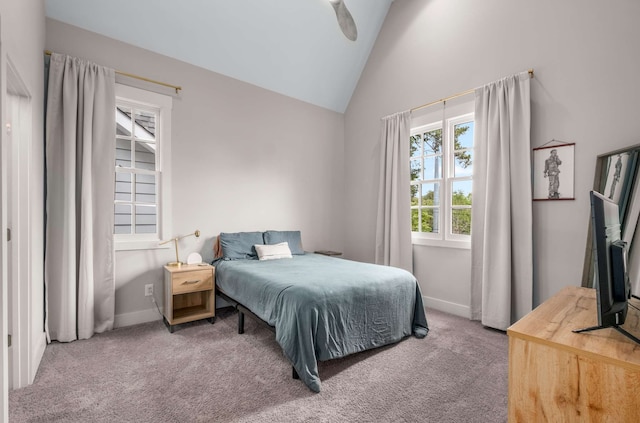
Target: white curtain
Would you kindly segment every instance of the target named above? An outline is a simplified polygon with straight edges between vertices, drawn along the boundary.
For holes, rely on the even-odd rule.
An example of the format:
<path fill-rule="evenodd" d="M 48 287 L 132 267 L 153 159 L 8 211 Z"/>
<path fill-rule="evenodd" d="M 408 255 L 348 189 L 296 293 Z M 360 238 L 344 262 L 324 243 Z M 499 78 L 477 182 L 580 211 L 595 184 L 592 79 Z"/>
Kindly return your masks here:
<path fill-rule="evenodd" d="M 532 310 L 533 283 L 532 211 L 530 137 L 530 84 L 528 72 L 524 72 L 475 89 L 475 146 L 476 154 L 474 166 L 472 228 L 472 252 L 471 317 L 487 326 L 503 330 Z"/>
<path fill-rule="evenodd" d="M 410 124 L 411 118 L 410 112 L 406 111 L 392 115 L 382 119 L 381 140 L 380 180 L 379 184 L 376 237 L 375 262 L 381 264 L 402 268 L 411 272 L 413 268 L 411 235 L 409 145 Z"/>
<path fill-rule="evenodd" d="M 46 110 L 45 146 L 46 150 L 46 247 L 45 254 L 46 328 L 48 339 L 64 342 L 89 338 L 96 332 L 102 332 L 113 328 L 115 287 L 114 278 L 113 214 L 115 142 L 115 74 L 113 70 L 75 58 L 52 53 L 50 61 Z"/>

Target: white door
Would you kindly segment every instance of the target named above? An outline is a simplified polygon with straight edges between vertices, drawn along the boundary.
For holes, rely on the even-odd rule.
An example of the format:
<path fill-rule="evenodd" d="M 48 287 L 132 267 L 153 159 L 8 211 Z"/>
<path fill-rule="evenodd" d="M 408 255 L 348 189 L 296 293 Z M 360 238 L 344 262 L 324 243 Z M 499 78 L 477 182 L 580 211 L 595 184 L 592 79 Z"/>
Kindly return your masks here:
<path fill-rule="evenodd" d="M 7 159 L 5 163 L 6 170 L 7 206 L 5 209 L 7 222 L 7 262 L 7 328 L 10 341 L 8 348 L 8 376 L 9 390 L 13 389 L 14 384 L 13 380 L 15 372 L 13 355 L 16 348 L 12 348 L 16 338 L 12 338 L 14 330 L 13 325 L 14 324 L 13 311 L 13 294 L 15 290 L 12 282 L 14 277 L 13 272 L 15 268 L 13 263 L 14 255 L 12 249 L 13 244 L 11 241 L 10 232 L 13 225 L 12 219 L 14 214 L 13 211 L 13 201 L 11 201 L 11 194 L 13 183 L 13 171 L 15 166 L 13 164 L 13 143 L 11 139 L 11 119 L 9 119 L 3 129 L 5 130 L 5 152 Z M 11 107 L 6 107 L 6 116 L 11 116 Z M 7 106 L 9 101 L 7 98 Z"/>
<path fill-rule="evenodd" d="M 25 313 L 28 303 L 25 296 L 28 291 L 28 286 L 30 281 L 26 264 L 29 252 L 27 248 L 28 240 L 24 238 L 27 231 L 28 211 L 24 202 L 24 196 L 27 186 L 23 169 L 29 162 L 25 156 L 28 147 L 25 143 L 25 129 L 27 98 L 9 93 L 6 98 L 6 121 L 4 127 L 7 143 L 7 228 L 9 229 L 7 247 L 7 293 L 8 331 L 11 336 L 11 344 L 8 349 L 9 390 L 28 385 L 28 358 L 30 354 L 24 350 L 28 336 L 27 324 Z"/>
<path fill-rule="evenodd" d="M 35 371 L 32 367 L 33 347 L 31 332 L 31 288 L 30 249 L 31 229 L 29 224 L 30 208 L 30 183 L 29 166 L 31 162 L 30 153 L 31 130 L 32 130 L 30 97 L 25 86 L 11 62 L 7 58 L 7 82 L 4 119 L 3 125 L 6 157 L 6 211 L 7 227 L 10 232 L 10 239 L 7 243 L 7 328 L 11 338 L 11 345 L 8 349 L 8 378 L 9 390 L 26 386 L 32 382 Z"/>

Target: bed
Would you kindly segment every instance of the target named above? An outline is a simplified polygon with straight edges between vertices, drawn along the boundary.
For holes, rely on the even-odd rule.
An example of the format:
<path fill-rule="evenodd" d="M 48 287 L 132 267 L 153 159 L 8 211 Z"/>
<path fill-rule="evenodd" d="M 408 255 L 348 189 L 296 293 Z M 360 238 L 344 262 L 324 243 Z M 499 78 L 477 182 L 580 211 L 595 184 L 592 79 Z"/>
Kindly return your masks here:
<path fill-rule="evenodd" d="M 317 362 L 336 358 L 397 342 L 411 334 L 422 339 L 429 331 L 419 287 L 412 273 L 396 268 L 352 261 L 304 252 L 297 231 L 269 231 L 249 233 L 220 234 L 223 257 L 215 261 L 216 287 L 219 293 L 236 305 L 248 310 L 275 330 L 276 339 L 300 379 L 314 392 L 319 392 L 321 388 Z M 267 245 L 291 246 L 290 253 L 276 259 L 258 259 L 255 248 L 262 245 L 252 243 L 258 241 Z"/>

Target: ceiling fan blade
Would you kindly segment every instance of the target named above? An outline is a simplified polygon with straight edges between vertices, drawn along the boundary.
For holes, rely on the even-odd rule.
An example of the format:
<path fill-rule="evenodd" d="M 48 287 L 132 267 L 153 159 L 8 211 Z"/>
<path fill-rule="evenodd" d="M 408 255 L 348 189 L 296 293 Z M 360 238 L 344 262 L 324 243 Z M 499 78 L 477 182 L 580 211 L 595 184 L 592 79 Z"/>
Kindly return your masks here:
<path fill-rule="evenodd" d="M 342 31 L 347 38 L 352 41 L 356 41 L 357 37 L 357 28 L 353 18 L 351 14 L 345 5 L 343 0 L 329 0 L 333 7 L 335 11 L 338 23 Z"/>

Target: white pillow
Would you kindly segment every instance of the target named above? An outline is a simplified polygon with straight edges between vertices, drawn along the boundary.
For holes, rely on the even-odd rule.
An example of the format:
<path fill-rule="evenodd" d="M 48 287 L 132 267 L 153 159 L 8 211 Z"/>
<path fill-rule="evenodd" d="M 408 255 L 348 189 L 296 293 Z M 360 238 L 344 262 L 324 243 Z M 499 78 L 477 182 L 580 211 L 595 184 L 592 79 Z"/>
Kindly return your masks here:
<path fill-rule="evenodd" d="M 259 260 L 270 260 L 286 258 L 292 258 L 292 254 L 288 244 L 288 242 L 281 242 L 281 243 L 269 245 L 254 245 L 256 251 L 258 255 Z"/>

